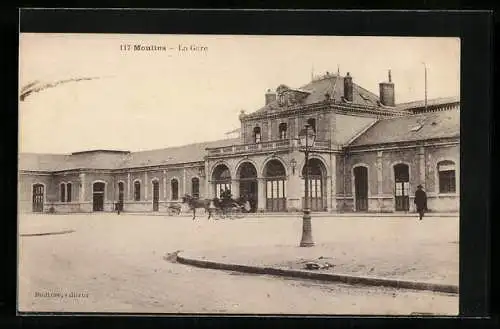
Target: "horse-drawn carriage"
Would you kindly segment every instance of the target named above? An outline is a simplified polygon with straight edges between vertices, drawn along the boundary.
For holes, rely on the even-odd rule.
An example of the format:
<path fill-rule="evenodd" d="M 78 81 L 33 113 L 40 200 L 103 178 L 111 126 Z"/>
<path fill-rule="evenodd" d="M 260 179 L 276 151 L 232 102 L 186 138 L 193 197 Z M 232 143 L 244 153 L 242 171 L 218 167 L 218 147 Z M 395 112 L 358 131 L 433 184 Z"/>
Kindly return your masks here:
<path fill-rule="evenodd" d="M 181 205 L 179 204 L 172 204 L 168 206 L 167 211 L 168 215 L 170 216 L 179 215 L 181 212 Z"/>
<path fill-rule="evenodd" d="M 208 214 L 208 219 L 212 218 L 217 220 L 226 218 L 231 219 L 240 218 L 244 217 L 244 214 L 249 211 L 247 203 L 240 200 L 235 200 L 231 198 L 231 194 L 221 194 L 222 198 L 206 199 L 198 199 L 186 194 L 183 198 L 183 203 L 187 203 L 189 207 L 193 212 L 193 221 L 196 217 L 196 209 L 204 209 L 206 214 Z"/>

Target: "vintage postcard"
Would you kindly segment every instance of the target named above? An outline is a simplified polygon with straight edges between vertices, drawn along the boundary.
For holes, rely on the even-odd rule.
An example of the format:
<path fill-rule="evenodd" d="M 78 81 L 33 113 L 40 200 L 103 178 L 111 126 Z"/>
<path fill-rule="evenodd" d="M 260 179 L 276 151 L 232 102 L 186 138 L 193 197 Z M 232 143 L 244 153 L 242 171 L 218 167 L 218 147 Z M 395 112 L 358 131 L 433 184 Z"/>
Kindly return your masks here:
<path fill-rule="evenodd" d="M 209 35 L 45 34 L 21 33 L 19 55 L 18 312 L 60 312 L 190 314 L 458 315 L 459 294 L 460 96 L 460 42 L 459 38 Z"/>

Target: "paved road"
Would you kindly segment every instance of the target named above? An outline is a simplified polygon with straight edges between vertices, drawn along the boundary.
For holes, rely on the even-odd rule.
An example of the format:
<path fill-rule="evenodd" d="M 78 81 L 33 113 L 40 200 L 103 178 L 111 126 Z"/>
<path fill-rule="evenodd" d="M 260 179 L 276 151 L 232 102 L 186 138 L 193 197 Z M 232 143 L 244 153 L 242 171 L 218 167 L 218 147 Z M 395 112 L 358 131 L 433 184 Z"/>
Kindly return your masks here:
<path fill-rule="evenodd" d="M 245 275 L 190 267 L 165 261 L 165 254 L 177 250 L 226 248 L 235 244 L 246 246 L 272 244 L 277 241 L 298 240 L 300 222 L 292 219 L 262 218 L 245 221 L 193 222 L 187 218 L 102 215 L 41 216 L 21 216 L 20 233 L 27 234 L 43 231 L 73 229 L 73 233 L 54 235 L 20 237 L 20 253 L 19 311 L 34 311 L 186 313 L 212 313 L 355 314 L 409 314 L 413 312 L 447 314 L 456 314 L 458 310 L 458 296 L 427 292 L 401 291 L 385 288 L 356 287 L 337 284 L 328 284 L 255 275 Z M 46 297 L 46 293 L 68 293 L 67 297 Z M 326 233 L 322 229 L 317 235 L 319 240 Z M 69 297 L 71 293 L 84 295 L 75 298 Z"/>

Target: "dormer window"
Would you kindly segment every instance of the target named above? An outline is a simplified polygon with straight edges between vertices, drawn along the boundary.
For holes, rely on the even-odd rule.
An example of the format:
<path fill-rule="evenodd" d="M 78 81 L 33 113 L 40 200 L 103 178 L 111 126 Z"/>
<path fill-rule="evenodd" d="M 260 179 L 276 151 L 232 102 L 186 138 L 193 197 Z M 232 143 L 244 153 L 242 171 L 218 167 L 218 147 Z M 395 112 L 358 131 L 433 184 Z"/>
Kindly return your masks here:
<path fill-rule="evenodd" d="M 282 140 L 287 138 L 287 124 L 285 123 L 281 123 L 279 126 L 279 135 Z"/>
<path fill-rule="evenodd" d="M 258 127 L 255 127 L 253 131 L 254 135 L 254 142 L 256 143 L 260 143 L 261 141 L 261 131 L 260 127 L 256 126 Z"/>
<path fill-rule="evenodd" d="M 278 86 L 276 90 L 276 91 L 278 95 L 278 102 L 279 106 L 285 106 L 286 104 L 286 97 L 285 95 L 286 91 L 290 89 L 288 86 L 281 84 L 283 85 Z"/>
<path fill-rule="evenodd" d="M 284 93 L 280 93 L 278 97 L 279 97 L 278 101 L 280 106 L 284 106 L 285 104 L 285 97 Z"/>

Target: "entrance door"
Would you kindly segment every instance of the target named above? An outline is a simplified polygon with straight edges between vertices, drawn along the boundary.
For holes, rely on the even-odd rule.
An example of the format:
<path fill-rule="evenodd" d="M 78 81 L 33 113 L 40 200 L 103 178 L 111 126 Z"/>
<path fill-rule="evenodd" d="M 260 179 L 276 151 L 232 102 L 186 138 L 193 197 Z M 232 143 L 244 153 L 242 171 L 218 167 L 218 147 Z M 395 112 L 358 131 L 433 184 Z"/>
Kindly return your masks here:
<path fill-rule="evenodd" d="M 93 184 L 93 211 L 103 211 L 104 209 L 104 198 L 105 184 L 101 182 L 97 182 Z"/>
<path fill-rule="evenodd" d="M 159 182 L 157 181 L 153 181 L 153 211 L 158 211 L 159 209 Z"/>
<path fill-rule="evenodd" d="M 124 184 L 123 182 L 119 182 L 118 187 L 119 191 L 118 200 L 118 206 L 120 211 L 123 211 L 124 197 Z"/>
<path fill-rule="evenodd" d="M 286 210 L 286 174 L 285 169 L 282 163 L 278 160 L 272 160 L 267 163 L 265 172 L 266 182 L 266 207 L 267 211 L 278 212 Z"/>
<path fill-rule="evenodd" d="M 354 178 L 355 200 L 355 211 L 368 211 L 368 177 L 367 168 L 362 166 L 358 167 L 354 168 Z"/>
<path fill-rule="evenodd" d="M 43 212 L 44 200 L 44 186 L 41 184 L 35 184 L 34 186 L 33 184 L 32 199 L 32 211 L 35 212 Z"/>
<path fill-rule="evenodd" d="M 324 190 L 323 177 L 325 177 L 326 170 L 320 160 L 314 158 L 309 160 L 308 168 L 309 172 L 309 182 L 308 191 L 309 189 L 308 204 L 310 211 L 325 211 L 326 201 Z M 302 170 L 302 175 L 303 179 L 305 179 L 307 167 L 305 165 Z M 302 195 L 306 196 L 305 195 L 305 184 L 303 180 L 301 188 L 302 188 Z M 305 199 L 306 198 L 302 197 L 303 207 L 305 207 Z"/>
<path fill-rule="evenodd" d="M 276 180 L 267 180 L 267 210 L 270 211 L 275 212 L 286 211 L 286 202 L 285 179 L 278 179 Z"/>
<path fill-rule="evenodd" d="M 309 197 L 310 207 L 311 211 L 324 211 L 323 203 L 322 190 L 322 181 L 321 176 L 314 176 L 310 178 L 309 184 L 310 199 Z"/>
<path fill-rule="evenodd" d="M 409 191 L 410 193 L 409 184 L 409 169 L 408 165 L 404 164 L 399 164 L 394 166 L 395 184 L 395 211 L 409 211 Z"/>

